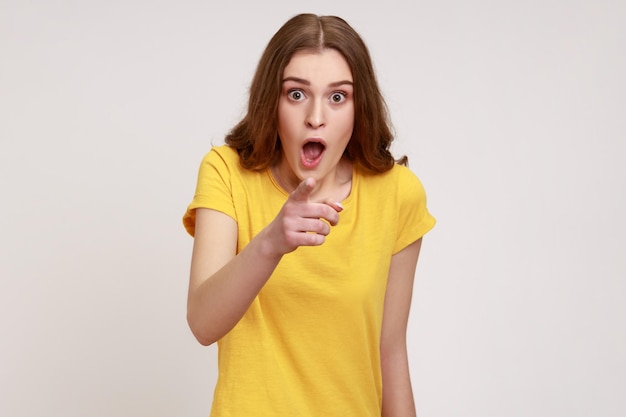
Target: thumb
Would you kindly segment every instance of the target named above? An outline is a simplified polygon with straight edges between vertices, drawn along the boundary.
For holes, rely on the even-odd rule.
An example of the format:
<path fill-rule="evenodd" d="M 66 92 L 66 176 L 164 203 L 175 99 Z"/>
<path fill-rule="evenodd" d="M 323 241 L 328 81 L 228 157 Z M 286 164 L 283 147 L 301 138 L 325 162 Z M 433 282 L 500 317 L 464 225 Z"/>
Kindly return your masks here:
<path fill-rule="evenodd" d="M 307 178 L 301 182 L 295 190 L 291 193 L 290 198 L 294 201 L 307 202 L 309 196 L 313 190 L 315 186 L 315 180 L 312 178 Z"/>

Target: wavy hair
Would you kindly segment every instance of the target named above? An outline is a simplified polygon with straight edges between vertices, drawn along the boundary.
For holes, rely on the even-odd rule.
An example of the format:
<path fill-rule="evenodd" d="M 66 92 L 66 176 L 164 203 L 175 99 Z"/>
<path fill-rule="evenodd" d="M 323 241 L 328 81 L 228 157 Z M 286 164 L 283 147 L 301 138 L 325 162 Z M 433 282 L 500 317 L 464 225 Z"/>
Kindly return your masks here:
<path fill-rule="evenodd" d="M 274 35 L 263 52 L 251 84 L 247 113 L 244 117 L 228 134 L 225 139 L 226 144 L 236 149 L 243 167 L 252 170 L 263 170 L 279 160 L 281 155 L 281 147 L 277 129 L 278 109 L 284 70 L 296 51 L 334 49 L 345 58 L 352 73 L 354 84 L 354 127 L 352 135 L 344 153 L 345 157 L 368 173 L 381 173 L 390 170 L 396 162 L 406 164 L 406 156 L 396 161 L 390 151 L 393 135 L 386 105 L 379 88 L 368 49 L 359 34 L 344 20 L 335 16 L 319 16 L 312 14 L 300 14 L 287 21 Z"/>

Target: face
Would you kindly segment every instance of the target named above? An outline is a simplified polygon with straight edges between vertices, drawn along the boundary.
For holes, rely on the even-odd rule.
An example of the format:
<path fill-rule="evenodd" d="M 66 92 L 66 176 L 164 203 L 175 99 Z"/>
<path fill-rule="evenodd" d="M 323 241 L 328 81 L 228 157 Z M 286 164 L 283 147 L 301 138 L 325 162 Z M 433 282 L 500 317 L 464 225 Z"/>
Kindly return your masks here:
<path fill-rule="evenodd" d="M 278 175 L 294 189 L 306 177 L 313 177 L 320 184 L 332 184 L 337 178 L 340 161 L 352 134 L 354 123 L 353 78 L 348 64 L 340 53 L 332 49 L 325 49 L 321 51 L 301 51 L 296 53 L 284 69 L 282 87 L 278 110 L 278 131 L 282 147 L 282 157 L 277 167 Z"/>

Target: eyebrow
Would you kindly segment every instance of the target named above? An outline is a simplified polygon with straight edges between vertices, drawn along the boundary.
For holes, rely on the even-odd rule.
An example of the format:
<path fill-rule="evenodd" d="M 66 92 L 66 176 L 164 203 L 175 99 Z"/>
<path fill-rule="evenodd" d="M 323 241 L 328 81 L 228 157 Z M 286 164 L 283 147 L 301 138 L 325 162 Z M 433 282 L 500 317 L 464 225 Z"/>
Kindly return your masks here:
<path fill-rule="evenodd" d="M 309 86 L 311 85 L 311 82 L 305 79 L 300 78 L 291 76 L 283 79 L 282 82 L 284 83 L 288 81 L 292 81 L 303 84 Z M 329 87 L 337 87 L 343 85 L 349 85 L 353 86 L 355 84 L 351 81 L 347 80 L 342 80 L 340 81 L 334 82 L 329 84 Z"/>

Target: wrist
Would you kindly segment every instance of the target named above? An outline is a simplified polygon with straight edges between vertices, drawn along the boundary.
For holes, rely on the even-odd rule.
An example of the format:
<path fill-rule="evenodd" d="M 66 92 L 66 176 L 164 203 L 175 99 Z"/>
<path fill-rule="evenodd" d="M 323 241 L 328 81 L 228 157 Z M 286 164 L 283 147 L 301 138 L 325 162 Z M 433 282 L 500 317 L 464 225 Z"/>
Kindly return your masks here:
<path fill-rule="evenodd" d="M 261 258 L 261 259 L 271 261 L 278 263 L 282 257 L 284 253 L 277 247 L 274 241 L 268 234 L 267 229 L 263 229 L 257 236 L 254 240 L 257 247 L 257 252 Z"/>

